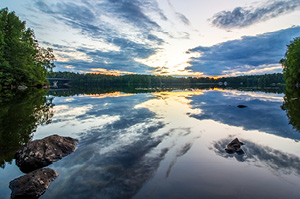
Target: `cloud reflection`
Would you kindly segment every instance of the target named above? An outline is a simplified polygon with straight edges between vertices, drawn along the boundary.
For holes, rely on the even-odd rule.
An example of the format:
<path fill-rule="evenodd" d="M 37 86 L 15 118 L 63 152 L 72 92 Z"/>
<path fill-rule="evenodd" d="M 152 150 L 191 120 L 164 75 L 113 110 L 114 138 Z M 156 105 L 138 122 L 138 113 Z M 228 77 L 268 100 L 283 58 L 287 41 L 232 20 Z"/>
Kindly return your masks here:
<path fill-rule="evenodd" d="M 177 158 L 178 158 L 186 154 L 191 148 L 193 144 L 191 143 L 186 143 L 186 144 L 182 146 L 179 150 L 180 151 L 177 151 L 176 157 L 173 159 L 168 168 L 166 174 L 166 178 L 168 178 L 173 166 L 174 166 L 177 160 Z"/>
<path fill-rule="evenodd" d="M 249 164 L 254 165 L 258 167 L 262 164 L 264 165 L 274 173 L 278 174 L 282 173 L 286 175 L 291 174 L 295 174 L 300 175 L 300 158 L 297 156 L 291 154 L 285 153 L 281 151 L 249 141 L 244 140 L 242 141 L 246 144 L 241 147 L 245 151 L 245 155 L 229 154 L 225 152 L 224 148 L 232 139 L 232 137 L 227 137 L 229 138 L 222 139 L 218 141 L 213 144 L 212 150 L 214 150 L 216 154 L 225 158 L 234 158 L 241 162 L 246 162 Z"/>
<path fill-rule="evenodd" d="M 195 131 L 196 126 L 191 126 L 191 120 L 197 122 L 197 120 L 189 117 L 188 112 L 193 112 L 188 105 L 190 101 L 185 97 L 195 95 L 200 95 L 204 93 L 200 90 L 193 90 L 185 92 L 166 92 L 125 96 L 101 98 L 93 98 L 93 96 L 76 97 L 73 102 L 78 106 L 88 103 L 93 103 L 93 107 L 85 112 L 82 118 L 97 117 L 105 115 L 109 117 L 115 116 L 119 118 L 103 125 L 92 127 L 86 134 L 81 136 L 78 148 L 74 153 L 62 160 L 50 166 L 57 171 L 60 176 L 52 185 L 43 197 L 48 198 L 98 198 L 131 198 L 138 192 L 145 183 L 153 177 L 159 167 L 161 161 L 165 159 L 167 154 L 172 160 L 167 172 L 167 176 L 171 175 L 171 169 L 176 163 L 177 159 L 187 154 L 192 147 L 195 140 L 200 137 L 201 132 Z M 174 118 L 181 120 L 181 123 L 177 122 Z M 72 187 L 77 187 L 76 191 Z"/>
<path fill-rule="evenodd" d="M 117 97 L 115 98 L 119 97 L 130 96 L 135 94 L 124 93 L 120 92 L 111 92 L 113 93 L 97 94 L 87 94 L 83 96 L 80 97 L 86 97 L 94 99 L 98 99 L 110 97 Z"/>
<path fill-rule="evenodd" d="M 104 128 L 91 130 L 88 135 L 83 137 L 80 142 L 77 151 L 64 162 L 58 162 L 54 167 L 64 178 L 53 183 L 53 186 L 59 188 L 49 192 L 44 196 L 47 198 L 67 197 L 74 198 L 82 198 L 82 196 L 89 198 L 94 198 L 101 195 L 102 198 L 131 198 L 139 189 L 153 174 L 157 168 L 159 163 L 164 157 L 168 150 L 166 149 L 161 149 L 154 155 L 147 157 L 146 154 L 150 153 L 161 141 L 160 137 L 153 138 L 152 133 L 163 127 L 162 123 L 156 122 L 148 118 L 153 118 L 153 114 L 145 109 L 136 109 L 131 116 L 130 111 L 128 114 L 120 116 L 120 120 L 105 126 Z M 78 187 L 75 191 L 72 187 Z"/>
<path fill-rule="evenodd" d="M 194 109 L 200 109 L 201 111 L 197 114 L 192 114 L 191 116 L 200 120 L 209 119 L 233 126 L 237 126 L 242 127 L 246 130 L 257 130 L 279 136 L 296 140 L 300 140 L 300 135 L 297 131 L 293 130 L 286 117 L 284 111 L 281 110 L 282 100 L 280 101 L 275 96 L 261 93 L 255 97 L 252 92 L 229 91 L 225 92 L 215 91 L 207 91 L 204 95 L 191 97 L 191 104 Z M 243 110 L 236 107 L 241 104 L 249 106 Z"/>

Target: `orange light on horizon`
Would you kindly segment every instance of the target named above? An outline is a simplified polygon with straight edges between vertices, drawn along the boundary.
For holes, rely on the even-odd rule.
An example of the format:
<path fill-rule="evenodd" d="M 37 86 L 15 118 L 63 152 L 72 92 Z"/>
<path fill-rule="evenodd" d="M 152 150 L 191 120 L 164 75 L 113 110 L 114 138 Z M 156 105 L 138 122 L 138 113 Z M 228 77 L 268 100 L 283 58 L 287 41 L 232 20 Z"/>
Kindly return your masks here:
<path fill-rule="evenodd" d="M 218 91 L 222 91 L 223 93 L 224 89 L 218 88 L 212 88 L 209 90 Z"/>
<path fill-rule="evenodd" d="M 215 77 L 210 77 L 210 78 L 215 80 L 220 78 L 222 77 L 219 76 Z"/>
<path fill-rule="evenodd" d="M 118 91 L 116 92 L 107 93 L 101 94 L 86 94 L 80 97 L 89 97 L 93 99 L 101 99 L 111 97 L 118 97 L 131 96 L 135 94 L 125 93 L 123 93 Z"/>
<path fill-rule="evenodd" d="M 202 89 L 197 89 L 193 90 L 188 90 L 184 91 L 186 90 L 180 91 L 162 91 L 153 93 L 153 96 L 158 97 L 166 98 L 167 97 L 190 97 L 194 95 L 203 95 L 204 93 Z"/>
<path fill-rule="evenodd" d="M 227 76 L 225 75 L 220 75 L 222 76 L 208 77 L 215 80 L 222 78 Z"/>
<path fill-rule="evenodd" d="M 109 70 L 102 68 L 92 68 L 91 71 L 81 71 L 79 72 L 90 74 L 97 74 L 108 75 L 119 76 L 129 74 L 137 74 L 133 72 L 124 71 L 114 70 Z"/>

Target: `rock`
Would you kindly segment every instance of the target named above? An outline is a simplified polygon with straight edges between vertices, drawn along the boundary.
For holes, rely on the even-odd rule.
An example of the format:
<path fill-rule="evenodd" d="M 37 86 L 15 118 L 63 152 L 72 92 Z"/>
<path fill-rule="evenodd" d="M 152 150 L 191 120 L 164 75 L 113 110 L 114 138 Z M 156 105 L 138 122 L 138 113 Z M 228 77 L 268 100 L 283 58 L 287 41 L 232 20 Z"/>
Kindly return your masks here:
<path fill-rule="evenodd" d="M 75 151 L 78 140 L 68 137 L 64 137 L 57 135 L 53 135 L 40 140 L 31 141 L 21 147 L 20 151 L 19 149 L 15 156 L 16 160 L 16 164 L 20 167 L 21 171 L 26 173 L 34 170 L 40 168 L 44 167 L 50 164 L 55 161 L 60 159 Z"/>
<path fill-rule="evenodd" d="M 245 108 L 249 106 L 244 105 L 239 105 L 236 107 L 241 108 Z"/>
<path fill-rule="evenodd" d="M 227 153 L 231 153 L 244 154 L 244 152 L 241 148 L 242 144 L 243 145 L 245 144 L 241 142 L 237 139 L 239 138 L 236 138 L 230 142 L 226 147 L 225 150 Z"/>
<path fill-rule="evenodd" d="M 52 181 L 58 176 L 55 170 L 53 170 L 49 168 L 43 168 L 36 170 L 25 175 L 15 179 L 10 182 L 9 187 L 12 191 L 11 196 L 12 199 L 36 199 L 40 197 L 46 190 L 49 186 Z"/>

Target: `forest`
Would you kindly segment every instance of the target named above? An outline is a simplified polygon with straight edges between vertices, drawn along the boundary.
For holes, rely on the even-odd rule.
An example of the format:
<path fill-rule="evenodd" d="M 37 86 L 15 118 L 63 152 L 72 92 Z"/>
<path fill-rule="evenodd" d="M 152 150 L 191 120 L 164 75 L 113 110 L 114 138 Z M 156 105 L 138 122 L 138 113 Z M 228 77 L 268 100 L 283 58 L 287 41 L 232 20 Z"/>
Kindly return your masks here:
<path fill-rule="evenodd" d="M 247 87 L 257 86 L 260 87 L 266 87 L 270 86 L 281 85 L 285 83 L 283 76 L 283 74 L 279 73 L 260 75 L 241 76 L 235 77 L 223 77 L 218 79 L 207 77 L 202 77 L 198 78 L 194 77 L 181 78 L 169 76 L 140 75 L 130 75 L 118 76 L 97 74 L 93 74 L 87 73 L 88 74 L 69 72 L 55 72 L 48 75 L 48 78 L 62 78 L 70 80 L 70 85 L 88 85 L 93 86 L 97 85 L 106 86 L 120 85 L 137 86 L 142 86 L 147 87 L 167 85 L 190 85 L 211 84 L 215 84 L 227 82 L 228 85 L 239 85 Z"/>
<path fill-rule="evenodd" d="M 53 62 L 55 59 L 52 49 L 40 47 L 32 29 L 26 27 L 26 22 L 19 19 L 14 12 L 9 12 L 7 8 L 5 8 L 0 10 L 0 90 L 3 88 L 13 88 L 22 85 L 30 87 L 42 87 L 46 81 L 46 76 L 48 72 L 52 70 L 55 66 Z"/>

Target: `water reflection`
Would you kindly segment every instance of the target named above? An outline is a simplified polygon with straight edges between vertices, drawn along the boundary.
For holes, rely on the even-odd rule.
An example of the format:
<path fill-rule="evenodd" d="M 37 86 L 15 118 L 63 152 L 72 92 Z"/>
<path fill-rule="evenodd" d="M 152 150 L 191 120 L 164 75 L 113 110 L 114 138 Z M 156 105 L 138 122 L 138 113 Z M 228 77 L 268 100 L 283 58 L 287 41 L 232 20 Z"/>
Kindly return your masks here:
<path fill-rule="evenodd" d="M 35 90 L 31 92 L 30 91 L 14 93 L 10 95 L 2 96 L 2 102 L 0 106 L 0 165 L 3 169 L 5 166 L 5 162 L 12 162 L 15 153 L 21 145 L 28 142 L 32 138 L 32 134 L 36 129 L 38 125 L 46 124 L 51 122 L 51 119 L 54 113 L 52 107 L 54 106 L 52 102 L 53 98 L 45 98 L 45 90 Z"/>
<path fill-rule="evenodd" d="M 150 157 L 145 157 L 148 153 L 160 143 L 162 138 L 160 137 L 153 138 L 152 134 L 165 125 L 157 122 L 153 113 L 144 108 L 135 109 L 133 104 L 125 106 L 120 103 L 121 108 L 114 114 L 119 114 L 119 120 L 107 124 L 100 128 L 96 128 L 88 132 L 85 136 L 81 138 L 77 151 L 64 161 L 59 162 L 55 165 L 55 169 L 63 176 L 69 176 L 54 182 L 53 186 L 61 188 L 43 196 L 46 198 L 59 198 L 63 197 L 70 198 L 96 198 L 100 195 L 105 198 L 129 198 L 135 194 L 143 184 L 155 171 L 160 161 L 168 150 L 161 149 L 156 156 Z M 95 115 L 106 114 L 108 113 L 100 111 Z M 125 100 L 121 98 L 114 98 L 119 102 Z M 106 102 L 101 98 L 102 102 L 101 104 Z M 75 191 L 73 187 L 78 187 Z M 115 105 L 109 108 L 114 108 Z"/>
<path fill-rule="evenodd" d="M 147 183 L 152 184 L 157 179 L 173 180 L 178 174 L 178 166 L 182 165 L 182 160 L 191 153 L 192 149 L 196 147 L 203 151 L 205 146 L 194 145 L 202 138 L 203 134 L 211 134 L 219 128 L 224 128 L 224 126 L 219 127 L 206 125 L 206 119 L 217 121 L 221 118 L 217 116 L 223 114 L 229 116 L 222 123 L 230 122 L 230 118 L 239 120 L 236 126 L 250 125 L 250 129 L 263 131 L 284 137 L 290 136 L 296 140 L 300 137 L 291 136 L 292 129 L 287 123 L 273 124 L 285 118 L 284 114 L 280 108 L 282 101 L 282 95 L 247 92 L 216 90 L 203 90 L 192 89 L 184 91 L 161 92 L 138 94 L 128 94 L 121 92 L 115 92 L 104 94 L 90 94 L 56 99 L 57 107 L 56 115 L 51 125 L 63 125 L 62 130 L 74 124 L 74 129 L 91 121 L 86 132 L 80 135 L 80 142 L 76 153 L 50 166 L 61 174 L 42 198 L 59 198 L 63 197 L 72 198 L 96 198 L 100 196 L 104 198 L 144 198 L 143 192 L 139 195 L 140 191 L 145 189 Z M 258 115 L 265 112 L 266 115 L 261 117 L 272 117 L 267 124 L 261 126 L 255 123 Z M 243 112 L 233 104 L 244 104 L 245 101 L 252 111 L 252 115 Z M 278 151 L 266 150 L 264 154 L 265 158 L 271 158 L 275 162 L 269 167 L 281 164 L 275 161 L 284 156 L 272 157 L 265 154 Z M 252 156 L 247 159 L 243 156 L 235 157 L 241 161 L 249 161 L 259 157 L 259 162 L 263 162 L 263 156 Z M 200 157 L 207 162 L 211 159 L 200 153 Z M 286 135 L 278 133 L 281 129 L 286 129 Z M 225 140 L 226 144 L 222 143 L 222 151 L 229 141 Z M 197 117 L 207 115 L 212 117 L 203 118 Z M 106 118 L 107 123 L 102 123 L 102 118 Z M 198 191 L 194 190 L 192 194 L 197 195 Z M 295 156 L 291 161 L 298 161 Z M 247 116 L 247 120 L 240 119 Z M 157 177 L 158 173 L 164 177 Z M 215 136 L 218 140 L 221 135 Z M 258 153 L 253 150 L 252 154 Z M 245 150 L 247 156 L 249 151 Z M 171 192 L 170 188 L 165 190 Z M 190 171 L 185 172 L 190 175 Z M 75 191 L 73 187 L 78 187 Z"/>
<path fill-rule="evenodd" d="M 179 85 L 172 87 L 173 86 L 151 87 L 146 87 L 126 86 L 118 85 L 120 86 L 102 87 L 89 86 L 81 87 L 82 86 L 65 89 L 67 88 L 54 89 L 50 89 L 48 93 L 48 95 L 57 96 L 61 97 L 64 96 L 64 97 L 80 95 L 97 95 L 111 93 L 124 93 L 131 94 L 144 93 L 163 92 L 167 92 L 165 91 L 171 92 L 174 90 L 180 90 L 191 89 L 190 87 L 184 86 L 177 86 Z M 211 88 L 208 86 L 200 86 L 195 88 L 197 88 L 197 89 L 201 88 L 202 89 L 207 90 Z"/>
<path fill-rule="evenodd" d="M 171 92 L 175 90 L 203 90 L 220 89 L 218 90 L 225 89 L 216 85 L 195 85 L 191 87 L 190 86 L 180 85 L 176 85 L 167 85 L 159 87 L 150 87 L 146 85 L 144 86 L 130 86 L 126 85 L 102 86 L 80 86 L 78 85 L 74 87 L 70 88 L 63 88 L 51 89 L 48 91 L 48 95 L 56 96 L 60 97 L 64 96 L 64 97 L 80 95 L 88 95 L 95 94 L 97 95 L 102 94 L 119 92 L 124 93 L 130 93 L 134 94 L 141 93 L 166 92 Z M 276 94 L 280 94 L 284 92 L 284 87 L 278 87 L 280 88 L 272 87 L 267 88 L 249 87 L 226 87 L 226 90 L 241 91 L 259 92 Z"/>
<path fill-rule="evenodd" d="M 283 110 L 285 110 L 290 124 L 294 126 L 293 127 L 299 131 L 300 131 L 300 89 L 296 87 L 292 86 L 288 86 L 285 91 L 285 95 L 284 100 L 282 107 Z"/>
<path fill-rule="evenodd" d="M 252 164 L 258 167 L 262 167 L 262 164 L 273 172 L 278 174 L 282 173 L 286 175 L 291 174 L 295 174 L 300 175 L 300 158 L 292 154 L 282 152 L 282 151 L 274 149 L 270 147 L 255 143 L 251 141 L 244 141 L 246 144 L 241 147 L 246 153 L 242 155 L 234 154 L 229 154 L 224 151 L 224 148 L 232 139 L 231 135 L 230 137 L 220 140 L 214 143 L 212 149 L 218 155 L 225 158 L 234 158 L 241 162 L 247 162 L 248 164 Z"/>
<path fill-rule="evenodd" d="M 287 124 L 289 123 L 288 119 L 280 108 L 283 100 L 283 95 L 273 94 L 267 94 L 258 92 L 256 93 L 251 92 L 229 91 L 217 91 L 206 92 L 203 96 L 198 97 L 192 96 L 190 99 L 192 100 L 191 105 L 195 108 L 201 109 L 201 113 L 191 115 L 200 120 L 209 119 L 233 126 L 243 127 L 246 130 L 257 130 L 283 137 L 291 138 L 298 141 L 300 137 L 298 132 L 292 130 L 292 126 Z M 249 107 L 242 109 L 236 108 L 240 104 L 246 105 Z"/>
<path fill-rule="evenodd" d="M 77 105 L 86 102 L 94 105 L 90 111 L 86 111 L 83 118 L 88 117 L 117 116 L 118 119 L 104 125 L 99 126 L 95 126 L 82 137 L 76 152 L 69 157 L 51 166 L 63 176 L 68 176 L 53 182 L 53 187 L 59 187 L 59 189 L 50 190 L 42 197 L 49 198 L 65 197 L 76 198 L 82 198 L 82 196 L 89 198 L 96 198 L 99 196 L 106 198 L 130 198 L 136 194 L 140 189 L 155 173 L 160 163 L 168 153 L 175 153 L 173 157 L 166 175 L 170 173 L 173 165 L 175 164 L 177 159 L 188 152 L 199 135 L 193 135 L 191 123 L 184 124 L 175 120 L 188 121 L 189 117 L 186 113 L 190 111 L 186 97 L 196 94 L 202 94 L 202 91 L 193 91 L 189 92 L 166 92 L 150 94 L 134 95 L 121 95 L 117 98 L 107 95 L 107 98 L 92 95 L 88 96 L 80 96 L 75 98 Z M 80 187 L 74 191 L 73 187 Z M 175 107 L 180 110 L 182 111 L 176 111 Z"/>
<path fill-rule="evenodd" d="M 295 193 L 286 193 L 295 188 L 289 184 L 276 179 L 279 175 L 276 170 L 282 175 L 291 175 L 285 177 L 299 185 L 293 178 L 299 176 L 298 142 L 300 134 L 291 128 L 284 112 L 280 108 L 283 98 L 283 94 L 256 92 L 245 92 L 234 90 L 185 89 L 185 90 L 146 92 L 140 93 L 111 90 L 107 93 L 92 91 L 82 93 L 69 90 L 65 91 L 60 90 L 50 91 L 47 98 L 43 97 L 32 96 L 32 100 L 41 100 L 40 105 L 31 107 L 40 107 L 46 104 L 45 115 L 33 114 L 37 118 L 44 118 L 41 123 L 52 121 L 49 125 L 40 125 L 34 135 L 33 139 L 42 138 L 54 133 L 79 138 L 78 151 L 49 166 L 58 172 L 59 176 L 41 198 L 178 198 L 198 198 L 202 196 L 206 198 L 221 197 L 233 198 L 237 197 L 250 198 L 265 193 L 266 187 L 258 178 L 257 171 L 266 176 L 265 180 L 268 190 L 276 190 L 268 194 L 276 197 L 278 193 L 287 196 L 300 196 Z M 238 156 L 227 154 L 223 148 L 234 138 L 228 135 L 238 136 L 246 145 L 242 147 L 246 154 Z M 5 189 L 1 184 L 7 185 L 11 179 L 0 179 L 0 189 Z M 229 184 L 233 175 L 244 176 L 236 181 Z M 238 103 L 249 106 L 244 109 L 237 108 Z M 247 193 L 240 193 L 240 191 L 246 187 Z M 33 111 L 28 111 L 27 115 L 32 115 Z M 50 96 L 48 106 L 46 101 Z M 243 168 L 246 164 L 249 170 Z M 1 122 L 6 116 L 1 117 Z M 10 117 L 10 121 L 16 120 Z M 36 129 L 37 120 L 34 124 Z"/>
<path fill-rule="evenodd" d="M 176 155 L 173 159 L 169 165 L 169 166 L 166 173 L 166 178 L 168 178 L 173 166 L 174 166 L 178 158 L 186 154 L 191 148 L 193 144 L 194 143 L 187 143 L 179 149 L 176 154 Z"/>

